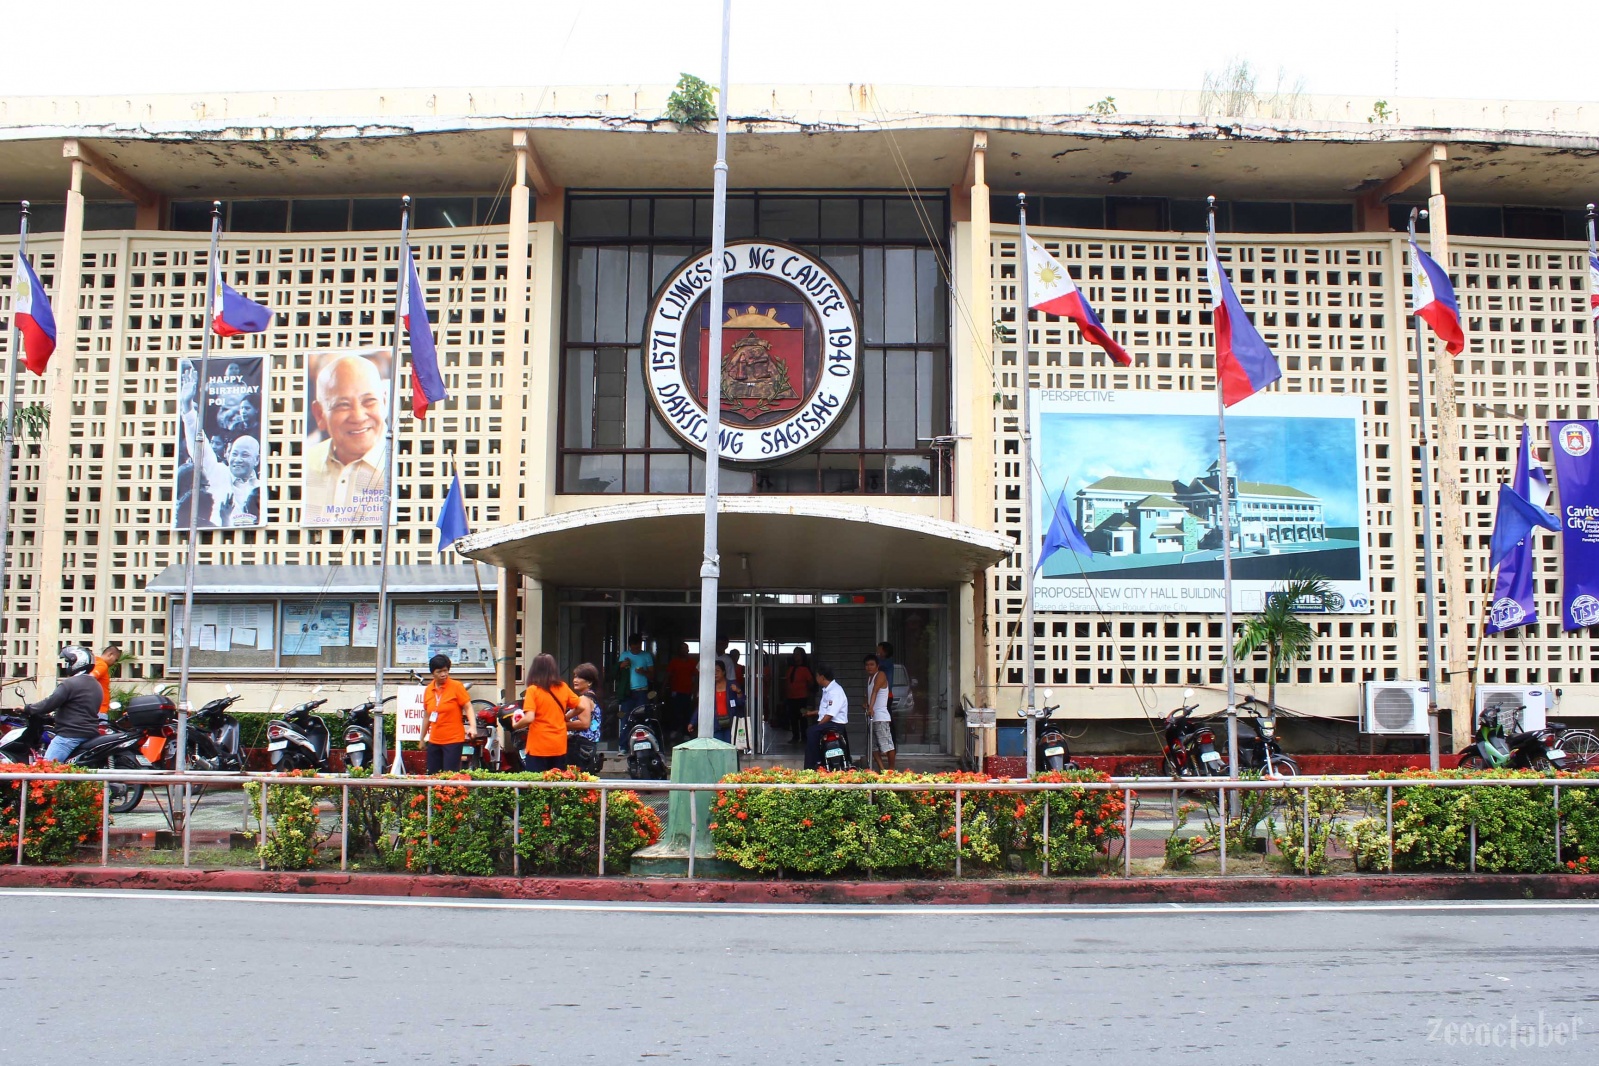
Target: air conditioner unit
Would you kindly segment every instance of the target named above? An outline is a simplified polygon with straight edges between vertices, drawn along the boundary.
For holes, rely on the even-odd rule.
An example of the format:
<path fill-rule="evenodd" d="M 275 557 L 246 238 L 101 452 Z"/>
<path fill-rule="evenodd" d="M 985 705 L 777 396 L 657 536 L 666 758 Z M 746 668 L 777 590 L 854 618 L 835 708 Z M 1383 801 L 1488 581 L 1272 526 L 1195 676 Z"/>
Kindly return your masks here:
<path fill-rule="evenodd" d="M 1553 690 L 1543 686 L 1481 685 L 1476 689 L 1475 721 L 1480 722 L 1483 711 L 1492 708 L 1500 713 L 1500 718 L 1507 732 L 1526 732 L 1545 728 L 1548 716 L 1553 709 Z M 1519 713 L 1519 728 L 1513 721 L 1513 716 Z"/>
<path fill-rule="evenodd" d="M 1360 726 L 1362 732 L 1381 735 L 1424 735 L 1428 733 L 1428 716 L 1429 688 L 1426 682 L 1406 681 L 1366 682 L 1363 687 L 1363 705 Z"/>

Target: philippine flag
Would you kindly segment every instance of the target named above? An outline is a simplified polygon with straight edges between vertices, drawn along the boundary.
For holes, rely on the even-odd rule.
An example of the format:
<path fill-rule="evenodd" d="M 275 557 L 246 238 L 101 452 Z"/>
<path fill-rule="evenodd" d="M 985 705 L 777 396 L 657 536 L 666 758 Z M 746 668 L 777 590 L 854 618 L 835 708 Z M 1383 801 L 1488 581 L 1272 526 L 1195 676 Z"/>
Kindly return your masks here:
<path fill-rule="evenodd" d="M 411 344 L 413 397 L 412 401 L 413 415 L 419 419 L 424 418 L 430 404 L 443 401 L 448 395 L 440 373 L 434 340 L 414 260 L 408 254 L 409 278 L 406 312 L 403 319 Z M 418 324 L 413 330 L 413 320 Z"/>
<path fill-rule="evenodd" d="M 228 337 L 240 334 L 263 332 L 271 322 L 273 316 L 269 308 L 250 300 L 235 290 L 219 277 L 214 295 L 212 328 L 218 336 Z"/>
<path fill-rule="evenodd" d="M 13 307 L 16 326 L 21 332 L 24 351 L 24 363 L 29 370 L 37 375 L 44 375 L 50 357 L 55 349 L 57 329 L 51 306 L 38 279 L 26 257 L 18 254 L 17 261 L 20 268 L 16 273 Z"/>
<path fill-rule="evenodd" d="M 1409 244 L 1412 252 L 1413 276 L 1413 313 L 1429 324 L 1435 333 L 1444 343 L 1447 352 L 1452 355 L 1461 353 L 1466 345 L 1454 289 L 1446 272 L 1413 241 Z"/>
<path fill-rule="evenodd" d="M 1213 319 L 1217 353 L 1217 374 L 1225 406 L 1232 406 L 1281 378 L 1281 371 L 1274 354 L 1255 328 L 1245 312 L 1220 261 L 1214 233 L 1208 235 L 1209 268 Z"/>
<path fill-rule="evenodd" d="M 1592 315 L 1596 324 L 1599 325 L 1599 256 L 1590 255 L 1589 259 L 1590 273 L 1590 306 Z"/>
<path fill-rule="evenodd" d="M 1027 240 L 1028 284 L 1028 308 L 1071 319 L 1089 341 L 1100 347 L 1120 366 L 1130 366 L 1132 361 L 1129 355 L 1107 332 L 1092 307 L 1075 284 L 1068 271 L 1041 245 L 1029 236 Z"/>

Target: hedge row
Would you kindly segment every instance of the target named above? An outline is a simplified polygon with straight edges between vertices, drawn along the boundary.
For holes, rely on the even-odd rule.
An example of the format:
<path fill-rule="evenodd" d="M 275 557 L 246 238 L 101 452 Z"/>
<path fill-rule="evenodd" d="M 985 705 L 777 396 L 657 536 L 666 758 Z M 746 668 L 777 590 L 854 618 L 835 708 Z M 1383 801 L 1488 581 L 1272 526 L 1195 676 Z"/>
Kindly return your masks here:
<path fill-rule="evenodd" d="M 14 861 L 18 842 L 19 800 L 25 787 L 27 798 L 23 850 L 24 861 L 37 864 L 58 864 L 70 862 L 78 846 L 98 837 L 101 831 L 102 786 L 93 782 L 31 781 L 0 783 L 0 862 Z M 59 763 L 42 762 L 31 766 L 0 762 L 0 773 L 21 772 L 44 772 L 81 773 L 85 771 Z"/>
<path fill-rule="evenodd" d="M 914 875 L 952 873 L 956 858 L 954 791 L 846 791 L 751 789 L 737 786 L 764 783 L 963 784 L 959 849 L 964 869 L 1042 868 L 1044 860 L 1043 813 L 1047 803 L 1050 814 L 1048 854 L 1050 873 L 1084 873 L 1104 866 L 1112 843 L 1122 837 L 1123 802 L 1119 793 L 1067 787 L 1054 792 L 1029 794 L 984 790 L 990 780 L 977 774 L 926 774 L 858 771 L 832 773 L 761 768 L 726 777 L 711 810 L 710 828 L 718 856 L 751 871 L 764 873 Z M 1090 770 L 1038 775 L 1035 780 L 1067 785 L 1109 779 Z"/>

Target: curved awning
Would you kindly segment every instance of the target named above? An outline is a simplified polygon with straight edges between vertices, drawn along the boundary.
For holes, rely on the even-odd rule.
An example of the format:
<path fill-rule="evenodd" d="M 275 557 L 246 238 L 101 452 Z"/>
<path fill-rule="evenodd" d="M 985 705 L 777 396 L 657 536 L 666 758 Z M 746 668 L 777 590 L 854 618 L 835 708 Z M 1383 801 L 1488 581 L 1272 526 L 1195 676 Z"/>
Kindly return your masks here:
<path fill-rule="evenodd" d="M 774 497 L 739 496 L 720 498 L 718 530 L 724 588 L 802 589 L 932 588 L 972 580 L 974 573 L 993 565 L 1014 549 L 1013 541 L 1003 535 L 913 513 L 855 504 Z M 695 496 L 662 498 L 555 514 L 470 535 L 455 545 L 465 557 L 514 569 L 554 586 L 685 590 L 698 587 L 703 538 L 704 502 Z"/>

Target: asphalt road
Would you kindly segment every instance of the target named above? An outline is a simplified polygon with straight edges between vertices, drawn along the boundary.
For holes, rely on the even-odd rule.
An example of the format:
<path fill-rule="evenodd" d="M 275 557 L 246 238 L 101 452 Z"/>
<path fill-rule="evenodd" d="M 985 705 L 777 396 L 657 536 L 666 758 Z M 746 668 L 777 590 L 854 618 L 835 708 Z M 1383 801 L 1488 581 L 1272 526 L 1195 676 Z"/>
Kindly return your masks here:
<path fill-rule="evenodd" d="M 1091 1062 L 1260 1063 L 1594 1062 L 1599 1054 L 1599 904 L 1061 908 L 714 908 L 398 900 L 0 891 L 0 1062 L 9 1063 L 474 1064 L 665 1061 L 788 1064 Z"/>

